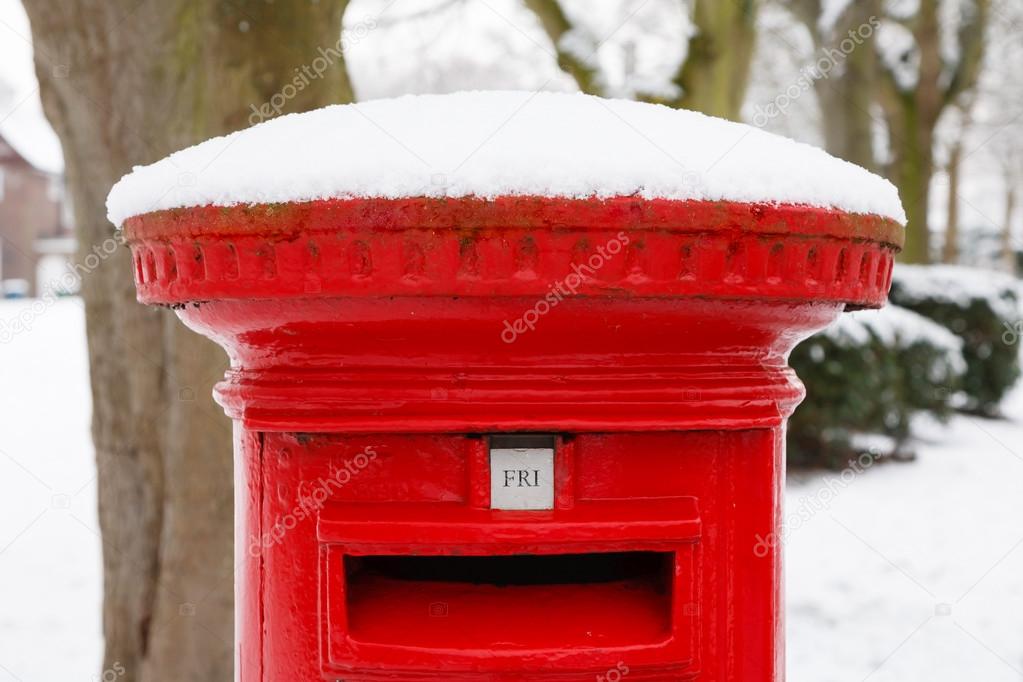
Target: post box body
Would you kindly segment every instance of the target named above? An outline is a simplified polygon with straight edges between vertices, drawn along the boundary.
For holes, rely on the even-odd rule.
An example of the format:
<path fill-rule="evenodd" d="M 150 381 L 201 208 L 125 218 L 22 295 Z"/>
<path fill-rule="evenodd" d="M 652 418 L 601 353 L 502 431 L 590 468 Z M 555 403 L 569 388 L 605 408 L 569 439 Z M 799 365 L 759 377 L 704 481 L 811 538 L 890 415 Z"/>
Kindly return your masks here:
<path fill-rule="evenodd" d="M 780 532 L 784 421 L 803 394 L 785 359 L 794 343 L 827 324 L 848 305 L 880 306 L 887 292 L 900 229 L 890 221 L 813 208 L 625 199 L 598 201 L 507 198 L 494 200 L 341 200 L 279 206 L 183 209 L 138 216 L 126 224 L 141 301 L 174 305 L 186 323 L 225 346 L 233 364 L 216 396 L 236 423 L 237 675 L 242 682 L 331 679 L 349 682 L 455 680 L 680 680 L 764 682 L 783 679 Z"/>

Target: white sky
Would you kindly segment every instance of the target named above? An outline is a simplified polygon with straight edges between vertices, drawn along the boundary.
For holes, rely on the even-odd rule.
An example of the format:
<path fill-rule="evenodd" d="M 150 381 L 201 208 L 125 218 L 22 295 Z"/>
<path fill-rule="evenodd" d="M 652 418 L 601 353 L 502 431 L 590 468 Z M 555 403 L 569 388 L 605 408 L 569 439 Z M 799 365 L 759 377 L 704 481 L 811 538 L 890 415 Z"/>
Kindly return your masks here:
<path fill-rule="evenodd" d="M 63 160 L 58 140 L 43 116 L 33 65 L 29 23 L 19 0 L 0 0 L 0 134 L 33 164 L 44 170 L 55 172 L 62 170 Z"/>

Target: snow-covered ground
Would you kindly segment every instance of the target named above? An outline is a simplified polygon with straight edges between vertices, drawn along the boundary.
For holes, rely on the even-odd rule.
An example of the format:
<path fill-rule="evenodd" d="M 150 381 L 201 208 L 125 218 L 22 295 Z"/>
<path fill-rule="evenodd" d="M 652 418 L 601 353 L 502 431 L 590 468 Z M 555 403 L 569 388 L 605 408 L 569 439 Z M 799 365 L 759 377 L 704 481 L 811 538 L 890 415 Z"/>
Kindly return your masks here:
<path fill-rule="evenodd" d="M 796 682 L 960 682 L 967 680 L 1002 682 L 1023 680 L 1023 427 L 1023 392 L 1015 391 L 1007 401 L 1008 422 L 957 417 L 946 427 L 932 425 L 915 463 L 878 465 L 853 477 L 847 486 L 838 475 L 790 476 L 786 503 L 790 517 L 798 512 L 810 520 L 791 523 L 787 541 L 788 651 L 790 679 Z"/>
<path fill-rule="evenodd" d="M 1023 680 L 1023 438 L 1023 392 L 1016 391 L 1006 408 L 1010 421 L 996 422 L 957 418 L 947 427 L 931 426 L 915 463 L 879 465 L 844 479 L 835 474 L 789 477 L 788 512 L 801 520 L 790 524 L 787 571 L 789 679 L 795 682 L 942 682 Z M 62 300 L 28 317 L 32 329 L 0 338 L 0 603 L 0 682 L 43 682 L 99 679 L 101 578 L 95 507 L 95 475 L 88 430 L 89 404 L 82 307 L 77 300 Z M 29 309 L 31 302 L 0 302 L 0 326 Z"/>
<path fill-rule="evenodd" d="M 96 507 L 96 479 L 89 427 L 90 405 L 83 308 L 79 299 L 62 299 L 45 306 L 39 301 L 0 301 L 0 682 L 54 682 L 58 680 L 98 680 L 101 673 L 101 574 L 100 543 Z M 15 331 L 14 320 L 18 318 L 26 329 Z"/>

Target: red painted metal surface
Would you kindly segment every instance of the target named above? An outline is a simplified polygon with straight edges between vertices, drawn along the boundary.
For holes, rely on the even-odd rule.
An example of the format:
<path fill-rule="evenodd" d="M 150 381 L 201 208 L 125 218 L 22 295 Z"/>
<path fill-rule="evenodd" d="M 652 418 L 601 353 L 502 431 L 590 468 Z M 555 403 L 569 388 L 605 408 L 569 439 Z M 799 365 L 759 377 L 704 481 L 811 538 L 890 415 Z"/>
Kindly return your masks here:
<path fill-rule="evenodd" d="M 301 204 L 164 211 L 131 218 L 124 228 L 132 250 L 140 301 L 176 307 L 184 322 L 225 346 L 233 363 L 216 396 L 236 423 L 238 676 L 241 681 L 633 680 L 774 681 L 783 679 L 781 557 L 776 547 L 783 480 L 783 423 L 803 393 L 784 360 L 793 345 L 847 308 L 882 305 L 902 232 L 892 221 L 806 207 L 615 199 L 603 201 L 503 198 L 321 201 Z M 539 511 L 491 510 L 489 436 L 513 433 L 550 433 L 555 451 L 553 509 Z"/>

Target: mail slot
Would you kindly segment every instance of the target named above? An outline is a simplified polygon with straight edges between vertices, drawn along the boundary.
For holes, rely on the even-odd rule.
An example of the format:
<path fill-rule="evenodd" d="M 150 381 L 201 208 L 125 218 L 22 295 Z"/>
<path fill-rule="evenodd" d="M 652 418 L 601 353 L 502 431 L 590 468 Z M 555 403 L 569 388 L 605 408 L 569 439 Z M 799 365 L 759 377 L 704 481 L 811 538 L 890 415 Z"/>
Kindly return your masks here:
<path fill-rule="evenodd" d="M 125 223 L 140 301 L 173 306 L 188 325 L 225 345 L 233 365 L 215 395 L 236 423 L 238 672 L 241 682 L 339 680 L 346 682 L 676 680 L 767 682 L 782 679 L 781 552 L 770 538 L 780 530 L 784 421 L 803 394 L 785 359 L 793 345 L 850 306 L 879 306 L 885 298 L 901 230 L 892 220 L 804 206 L 661 200 L 500 197 L 488 199 L 326 199 L 287 205 L 174 208 L 135 216 Z M 579 279 L 575 292 L 550 305 L 552 288 L 595 248 L 617 239 L 617 256 Z"/>
<path fill-rule="evenodd" d="M 685 668 L 695 659 L 700 607 L 698 565 L 703 533 L 696 473 L 708 467 L 707 455 L 721 444 L 692 433 L 692 453 L 678 461 L 671 451 L 684 442 L 674 437 L 625 438 L 608 434 L 460 434 L 439 436 L 315 435 L 276 434 L 265 437 L 263 456 L 273 480 L 318 481 L 344 469 L 354 454 L 371 447 L 374 456 L 349 486 L 337 488 L 316 516 L 314 541 L 319 545 L 320 606 L 311 598 L 303 605 L 318 612 L 325 645 L 323 669 L 343 680 L 356 673 L 351 661 L 370 659 L 382 674 L 408 665 L 410 655 L 418 657 L 420 668 L 441 666 L 441 670 L 540 670 L 555 656 L 567 666 L 596 675 L 627 660 L 632 674 Z M 550 508 L 503 509 L 509 498 L 496 496 L 493 482 L 511 481 L 531 501 L 536 481 L 544 485 L 547 455 L 551 455 L 552 488 Z M 304 455 L 284 469 L 273 465 L 281 452 L 300 450 Z M 296 539 L 289 537 L 266 556 L 271 576 L 277 567 L 275 556 Z M 299 570 L 300 556 L 290 556 L 280 572 Z M 643 468 L 632 481 L 615 468 Z M 299 506 L 300 497 L 292 497 L 283 506 Z M 511 453 L 511 459 L 495 458 L 495 453 Z"/>

